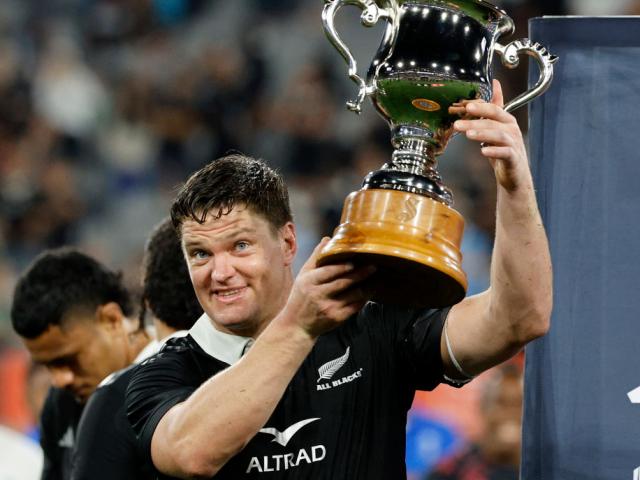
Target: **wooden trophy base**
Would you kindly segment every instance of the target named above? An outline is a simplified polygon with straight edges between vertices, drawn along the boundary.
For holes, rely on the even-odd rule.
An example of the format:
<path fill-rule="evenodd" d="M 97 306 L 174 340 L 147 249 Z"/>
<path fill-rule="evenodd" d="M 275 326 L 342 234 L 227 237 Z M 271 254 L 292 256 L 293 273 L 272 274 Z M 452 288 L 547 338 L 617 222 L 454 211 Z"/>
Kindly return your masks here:
<path fill-rule="evenodd" d="M 423 195 L 387 189 L 364 189 L 351 193 L 346 199 L 342 213 L 341 224 L 337 227 L 331 240 L 320 253 L 319 265 L 350 261 L 356 264 L 374 264 L 378 268 L 368 283 L 373 293 L 372 301 L 418 307 L 442 308 L 459 302 L 464 298 L 467 287 L 467 278 L 461 267 L 462 256 L 460 250 L 464 226 L 464 220 L 458 212 L 446 205 Z"/>

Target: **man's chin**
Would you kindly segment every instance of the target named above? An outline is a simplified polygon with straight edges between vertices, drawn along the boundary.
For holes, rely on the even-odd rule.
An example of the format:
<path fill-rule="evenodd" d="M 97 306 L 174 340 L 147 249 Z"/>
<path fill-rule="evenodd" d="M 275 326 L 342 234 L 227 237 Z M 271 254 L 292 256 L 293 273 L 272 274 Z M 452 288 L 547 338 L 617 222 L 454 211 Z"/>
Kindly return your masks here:
<path fill-rule="evenodd" d="M 214 320 L 215 325 L 218 330 L 234 335 L 248 337 L 253 336 L 258 327 L 254 319 L 240 318 L 220 317 Z"/>
<path fill-rule="evenodd" d="M 85 404 L 89 399 L 94 390 L 94 389 L 89 390 L 87 389 L 82 389 L 84 390 L 75 391 L 71 391 L 71 392 L 75 398 L 78 403 Z"/>

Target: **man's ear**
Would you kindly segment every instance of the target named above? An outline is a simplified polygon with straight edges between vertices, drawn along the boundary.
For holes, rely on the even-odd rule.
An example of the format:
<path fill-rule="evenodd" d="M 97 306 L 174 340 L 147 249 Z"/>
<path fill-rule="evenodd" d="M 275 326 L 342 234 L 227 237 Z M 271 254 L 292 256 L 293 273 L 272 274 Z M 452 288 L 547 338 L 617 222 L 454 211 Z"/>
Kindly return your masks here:
<path fill-rule="evenodd" d="M 110 302 L 98 307 L 96 312 L 98 325 L 104 328 L 108 331 L 117 332 L 126 330 L 124 323 L 124 315 L 121 308 L 117 302 Z"/>
<path fill-rule="evenodd" d="M 295 226 L 292 222 L 288 222 L 280 229 L 280 233 L 282 241 L 282 249 L 285 261 L 285 265 L 289 266 L 293 263 L 297 250 L 297 242 Z"/>

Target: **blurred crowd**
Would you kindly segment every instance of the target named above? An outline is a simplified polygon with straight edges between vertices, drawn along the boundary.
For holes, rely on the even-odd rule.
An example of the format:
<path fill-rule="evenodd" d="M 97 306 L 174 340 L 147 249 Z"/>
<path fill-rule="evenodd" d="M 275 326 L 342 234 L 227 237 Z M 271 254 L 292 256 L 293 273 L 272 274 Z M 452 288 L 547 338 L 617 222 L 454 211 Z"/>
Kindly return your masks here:
<path fill-rule="evenodd" d="M 39 252 L 51 247 L 75 245 L 124 274 L 130 285 L 137 286 L 143 242 L 152 227 L 164 216 L 177 187 L 190 173 L 220 155 L 236 151 L 259 157 L 281 170 L 289 182 L 301 248 L 298 261 L 303 261 L 322 235 L 329 234 L 338 223 L 344 197 L 359 186 L 367 172 L 379 168 L 391 155 L 388 128 L 369 104 L 358 118 L 346 110 L 343 102 L 355 96 L 355 85 L 348 80 L 344 63 L 325 38 L 321 26 L 322 0 L 1 0 L 0 5 L 0 381 L 0 423 L 25 432 L 33 423 L 33 412 L 26 407 L 28 397 L 37 412 L 36 387 L 44 381 L 25 361 L 25 355 L 11 331 L 8 315 L 15 278 Z M 495 193 L 493 173 L 472 144 L 455 138 L 441 159 L 439 169 L 455 198 L 455 208 L 465 216 L 464 267 L 470 277 L 471 294 L 487 286 L 493 229 Z M 574 14 L 595 15 L 640 14 L 638 0 L 506 0 L 498 2 L 517 23 L 515 38 L 527 37 L 527 20 L 533 16 Z M 366 30 L 359 24 L 359 10 L 347 8 L 337 24 L 365 71 L 379 41 L 382 25 Z M 497 66 L 508 99 L 526 88 L 526 67 L 507 74 Z M 32 389 L 25 393 L 24 379 L 31 370 Z M 526 131 L 526 110 L 517 115 Z"/>

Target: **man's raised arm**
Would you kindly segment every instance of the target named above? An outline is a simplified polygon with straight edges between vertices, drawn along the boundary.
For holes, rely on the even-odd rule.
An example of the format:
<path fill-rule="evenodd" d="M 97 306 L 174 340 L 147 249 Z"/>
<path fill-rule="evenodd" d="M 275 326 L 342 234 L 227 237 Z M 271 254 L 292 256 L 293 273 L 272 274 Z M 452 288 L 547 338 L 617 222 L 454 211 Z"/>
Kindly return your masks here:
<path fill-rule="evenodd" d="M 502 92 L 499 82 L 494 81 L 494 97 L 491 103 L 473 102 L 466 105 L 466 113 L 475 119 L 458 121 L 455 125 L 456 130 L 464 132 L 470 140 L 481 142 L 482 154 L 491 162 L 497 181 L 497 212 L 495 240 L 491 266 L 490 288 L 483 293 L 465 299 L 451 309 L 442 340 L 442 349 L 447 375 L 457 379 L 473 376 L 507 359 L 517 353 L 526 343 L 548 332 L 552 305 L 552 269 L 547 239 L 538 208 L 525 147 L 519 127 L 514 117 L 504 110 Z M 454 362 L 449 352 L 453 352 Z"/>

